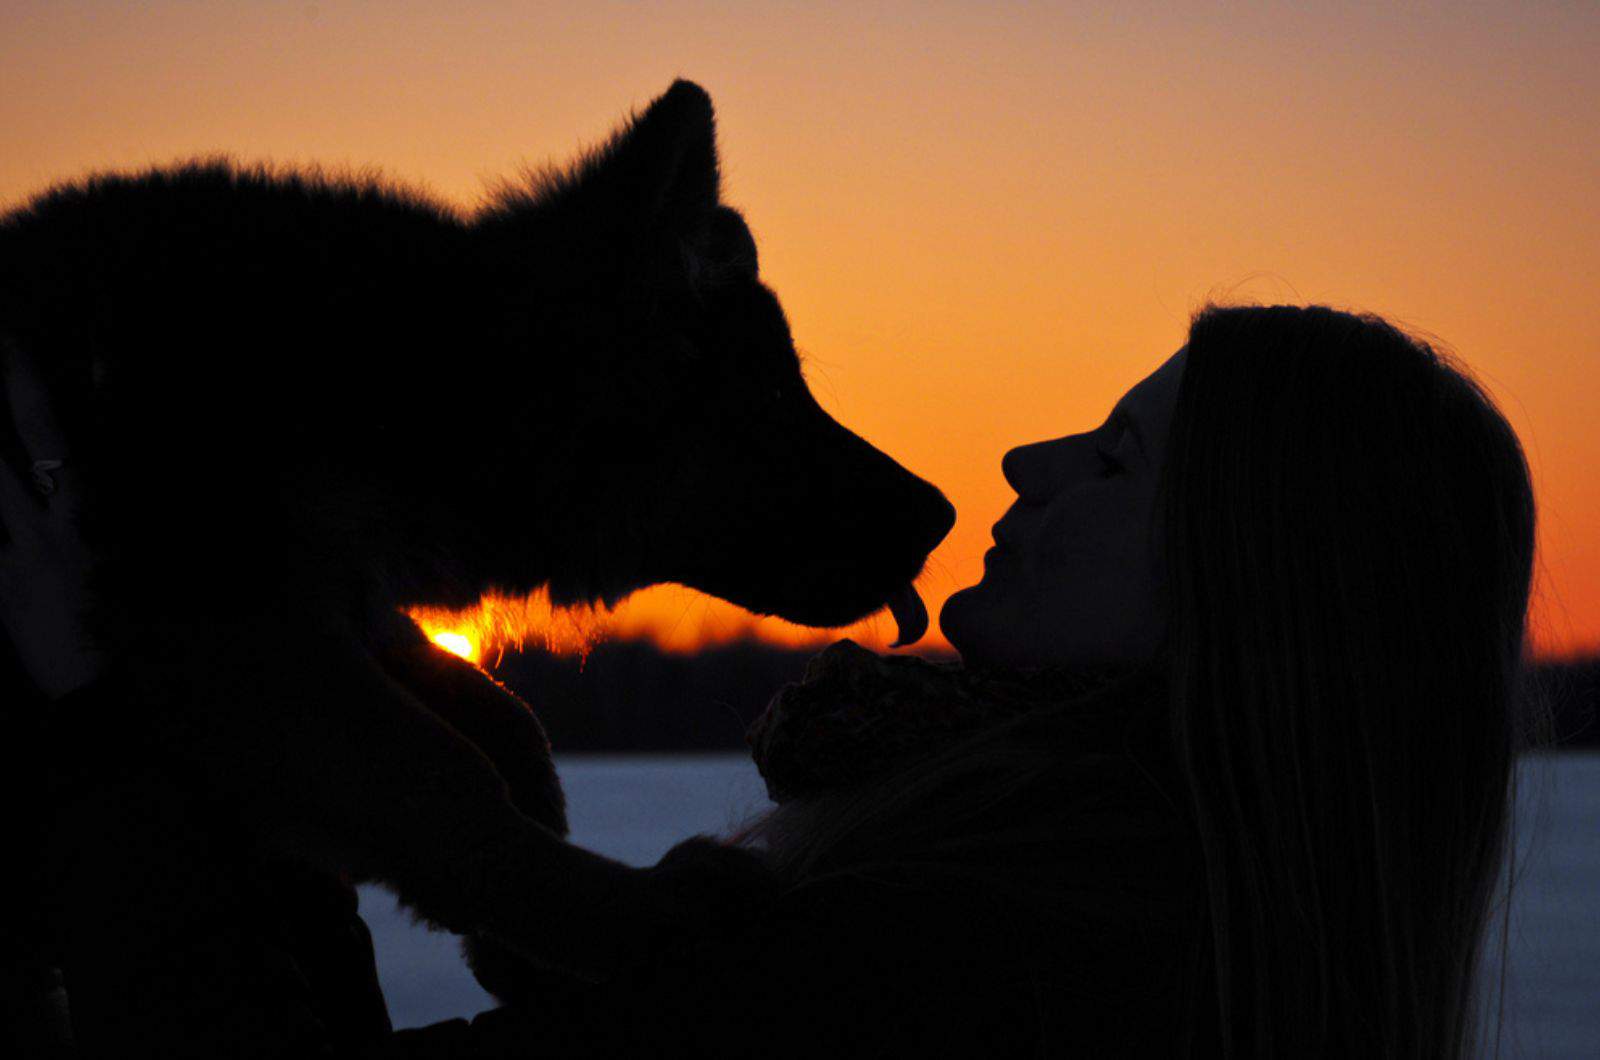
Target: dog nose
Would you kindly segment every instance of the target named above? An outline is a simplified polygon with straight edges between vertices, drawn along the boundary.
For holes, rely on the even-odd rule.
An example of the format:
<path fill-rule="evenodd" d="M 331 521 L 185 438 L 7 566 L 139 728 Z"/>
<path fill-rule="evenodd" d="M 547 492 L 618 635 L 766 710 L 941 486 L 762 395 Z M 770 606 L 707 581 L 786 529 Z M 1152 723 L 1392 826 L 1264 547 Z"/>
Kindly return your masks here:
<path fill-rule="evenodd" d="M 953 527 L 956 519 L 956 509 L 938 489 L 926 483 L 918 483 L 922 487 L 918 508 L 919 513 L 918 524 L 922 537 L 921 546 L 924 553 L 931 552 L 948 534 Z"/>

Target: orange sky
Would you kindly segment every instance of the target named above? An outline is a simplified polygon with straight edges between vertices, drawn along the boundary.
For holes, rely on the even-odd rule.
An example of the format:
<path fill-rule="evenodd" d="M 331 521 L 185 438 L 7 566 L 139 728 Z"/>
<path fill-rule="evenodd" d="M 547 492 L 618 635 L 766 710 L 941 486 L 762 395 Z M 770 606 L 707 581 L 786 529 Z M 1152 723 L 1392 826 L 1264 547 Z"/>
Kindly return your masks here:
<path fill-rule="evenodd" d="M 821 402 L 850 426 L 947 491 L 961 519 L 920 584 L 931 606 L 979 576 L 990 527 L 1010 501 L 997 464 L 1007 446 L 1096 425 L 1119 394 L 1181 344 L 1188 315 L 1209 297 L 1321 302 L 1376 311 L 1445 340 L 1486 379 L 1521 433 L 1535 467 L 1543 520 L 1538 644 L 1557 653 L 1600 648 L 1600 408 L 1600 156 L 1592 127 L 1600 110 L 1600 7 L 1591 4 L 1407 5 L 1404 11 L 1221 13 L 1208 4 L 1029 5 L 993 4 L 742 4 L 94 3 L 10 0 L 0 10 L 0 204 L 92 167 L 142 165 L 221 148 L 248 157 L 373 165 L 463 203 L 523 162 L 565 157 L 682 74 L 706 85 L 718 105 L 729 200 L 744 210 L 760 242 L 764 275 L 783 299 Z M 661 589 L 625 605 L 622 630 L 648 629 L 680 648 L 747 629 L 742 614 L 679 589 Z M 857 634 L 879 644 L 893 623 L 884 617 Z"/>

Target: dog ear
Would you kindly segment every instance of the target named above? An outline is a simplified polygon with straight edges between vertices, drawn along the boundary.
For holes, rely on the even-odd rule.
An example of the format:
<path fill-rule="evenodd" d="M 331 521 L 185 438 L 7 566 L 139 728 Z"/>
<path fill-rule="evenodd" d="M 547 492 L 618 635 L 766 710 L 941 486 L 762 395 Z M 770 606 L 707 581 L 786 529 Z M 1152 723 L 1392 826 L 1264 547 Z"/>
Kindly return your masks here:
<path fill-rule="evenodd" d="M 741 214 L 730 207 L 718 206 L 712 213 L 700 237 L 685 244 L 687 265 L 691 282 L 698 290 L 733 282 L 755 280 L 759 270 L 757 250 L 754 239 Z"/>
<path fill-rule="evenodd" d="M 696 84 L 679 79 L 592 158 L 579 180 L 581 186 L 607 200 L 623 214 L 655 231 L 681 231 L 700 228 L 718 204 L 720 185 L 713 107 L 709 95 Z"/>

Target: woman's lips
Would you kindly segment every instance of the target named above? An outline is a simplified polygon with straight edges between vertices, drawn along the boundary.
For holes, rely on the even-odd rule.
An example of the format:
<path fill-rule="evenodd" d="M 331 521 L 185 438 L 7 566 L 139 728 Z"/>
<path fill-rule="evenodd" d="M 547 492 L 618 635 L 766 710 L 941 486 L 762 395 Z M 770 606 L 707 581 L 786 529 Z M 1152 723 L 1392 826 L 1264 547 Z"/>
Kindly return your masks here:
<path fill-rule="evenodd" d="M 1018 555 L 1020 551 L 1014 538 L 997 528 L 993 535 L 993 545 L 986 554 L 1003 555 L 1011 556 Z"/>
<path fill-rule="evenodd" d="M 1007 547 L 997 544 L 986 551 L 982 558 L 986 575 L 992 571 L 1013 567 L 1017 560 L 1017 554 Z"/>
<path fill-rule="evenodd" d="M 992 527 L 992 538 L 995 544 L 995 548 L 1004 552 L 1017 552 L 1016 543 L 1010 536 L 1010 528 L 1006 524 L 1006 519 L 1003 518 Z"/>

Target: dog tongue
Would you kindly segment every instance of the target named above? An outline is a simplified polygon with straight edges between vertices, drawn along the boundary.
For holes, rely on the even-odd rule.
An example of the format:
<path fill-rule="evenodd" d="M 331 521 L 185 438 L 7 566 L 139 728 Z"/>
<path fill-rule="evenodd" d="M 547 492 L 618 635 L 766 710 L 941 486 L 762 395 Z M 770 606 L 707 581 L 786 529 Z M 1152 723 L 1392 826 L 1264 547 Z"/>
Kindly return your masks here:
<path fill-rule="evenodd" d="M 913 585 L 907 583 L 888 597 L 887 605 L 897 623 L 897 638 L 889 647 L 896 648 L 904 647 L 914 643 L 921 638 L 926 631 L 928 623 L 928 615 L 924 604 Z"/>

